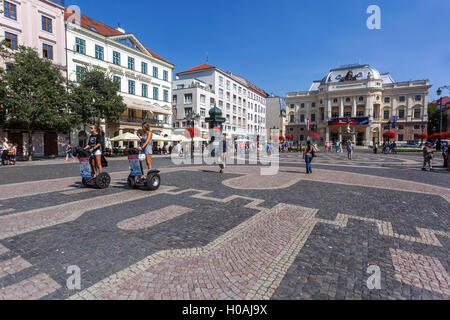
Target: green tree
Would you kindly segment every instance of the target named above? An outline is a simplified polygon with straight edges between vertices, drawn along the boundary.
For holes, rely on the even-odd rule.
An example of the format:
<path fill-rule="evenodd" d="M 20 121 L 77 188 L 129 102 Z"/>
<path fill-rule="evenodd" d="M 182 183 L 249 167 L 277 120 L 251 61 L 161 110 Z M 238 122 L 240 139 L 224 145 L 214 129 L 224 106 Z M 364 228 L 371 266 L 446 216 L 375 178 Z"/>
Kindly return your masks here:
<path fill-rule="evenodd" d="M 70 109 L 75 118 L 74 123 L 78 125 L 93 124 L 99 125 L 102 119 L 108 122 L 117 121 L 121 114 L 126 110 L 126 106 L 123 102 L 123 97 L 118 94 L 119 90 L 119 86 L 108 74 L 97 68 L 86 68 L 81 74 L 76 75 L 79 80 L 77 83 L 71 83 Z"/>
<path fill-rule="evenodd" d="M 428 107 L 428 115 L 429 119 L 428 126 L 428 134 L 431 135 L 431 134 L 439 132 L 440 129 L 441 113 L 438 105 L 437 105 L 430 103 Z M 443 130 L 445 131 L 445 124 L 447 120 L 447 115 L 443 113 L 443 122 L 444 126 Z"/>
<path fill-rule="evenodd" d="M 70 127 L 71 117 L 67 111 L 67 98 L 66 81 L 61 72 L 50 60 L 39 57 L 37 52 L 28 47 L 21 46 L 16 50 L 12 51 L 8 49 L 3 50 L 2 58 L 5 63 L 7 72 L 0 74 L 2 83 L 4 82 L 5 89 L 2 104 L 6 117 L 5 121 L 8 123 L 14 123 L 19 125 L 26 129 L 28 137 L 28 160 L 33 160 L 33 142 L 32 137 L 35 130 L 39 128 L 48 128 L 66 130 Z"/>

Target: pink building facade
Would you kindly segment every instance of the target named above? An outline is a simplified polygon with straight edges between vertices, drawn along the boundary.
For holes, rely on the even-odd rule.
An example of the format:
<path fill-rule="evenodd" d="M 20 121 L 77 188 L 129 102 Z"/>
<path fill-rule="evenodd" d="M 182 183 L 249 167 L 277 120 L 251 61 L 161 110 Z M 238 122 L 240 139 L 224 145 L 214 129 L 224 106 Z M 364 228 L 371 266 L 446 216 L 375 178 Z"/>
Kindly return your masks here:
<path fill-rule="evenodd" d="M 52 60 L 55 65 L 60 68 L 65 77 L 67 72 L 67 62 L 65 46 L 66 40 L 65 34 L 64 13 L 64 0 L 3 0 L 3 8 L 0 8 L 0 40 L 6 39 L 12 48 L 22 45 L 34 48 L 38 52 L 40 56 Z M 59 132 L 43 130 L 35 133 L 36 139 L 33 140 L 35 156 L 54 156 L 64 154 L 65 146 L 62 146 L 68 138 L 68 134 Z M 26 135 L 22 128 L 0 128 L 0 137 L 6 137 L 10 142 L 19 144 L 19 155 L 26 155 L 27 146 Z"/>

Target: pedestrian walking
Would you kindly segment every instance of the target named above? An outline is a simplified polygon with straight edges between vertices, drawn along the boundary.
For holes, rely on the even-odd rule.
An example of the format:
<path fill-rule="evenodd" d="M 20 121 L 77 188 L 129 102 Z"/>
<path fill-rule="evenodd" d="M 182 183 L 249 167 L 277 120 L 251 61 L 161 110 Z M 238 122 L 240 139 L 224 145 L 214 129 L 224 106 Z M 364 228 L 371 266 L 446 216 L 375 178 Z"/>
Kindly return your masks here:
<path fill-rule="evenodd" d="M 5 166 L 8 156 L 8 149 L 9 147 L 7 143 L 5 138 L 3 138 L 0 140 L 1 154 L 1 165 Z"/>
<path fill-rule="evenodd" d="M 311 141 L 308 141 L 304 151 L 303 153 L 303 157 L 305 161 L 307 174 L 312 174 L 312 167 L 311 163 L 314 157 L 316 156 L 317 150 L 312 144 Z"/>
<path fill-rule="evenodd" d="M 69 144 L 71 143 L 67 144 L 66 149 L 66 157 L 65 162 L 68 162 L 69 158 L 71 158 L 73 163 L 75 161 L 75 157 L 73 155 L 73 150 L 71 144 Z"/>
<path fill-rule="evenodd" d="M 429 142 L 427 142 L 423 150 L 424 164 L 422 170 L 423 171 L 427 171 L 426 167 L 428 166 L 430 169 L 430 171 L 435 171 L 433 168 L 432 161 L 434 157 L 434 152 L 437 150 L 433 149 L 432 148 L 432 144 Z"/>
<path fill-rule="evenodd" d="M 449 145 L 444 145 L 443 148 L 443 153 L 442 153 L 444 161 L 443 168 L 448 170 L 449 172 L 450 170 L 450 163 L 449 154 L 450 150 Z"/>
<path fill-rule="evenodd" d="M 378 150 L 379 144 L 378 142 L 375 142 L 373 150 L 374 150 L 374 154 L 378 154 Z"/>
<path fill-rule="evenodd" d="M 227 155 L 228 149 L 227 151 L 227 146 L 226 135 L 223 135 L 222 138 L 222 154 L 219 160 L 220 173 L 222 174 L 224 169 L 226 168 Z"/>

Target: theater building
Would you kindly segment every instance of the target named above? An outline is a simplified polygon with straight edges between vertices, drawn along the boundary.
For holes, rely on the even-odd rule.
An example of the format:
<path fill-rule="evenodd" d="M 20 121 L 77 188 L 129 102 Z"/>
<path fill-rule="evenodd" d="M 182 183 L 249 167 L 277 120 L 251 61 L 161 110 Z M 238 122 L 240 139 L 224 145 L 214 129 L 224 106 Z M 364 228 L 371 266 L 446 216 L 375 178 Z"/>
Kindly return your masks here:
<path fill-rule="evenodd" d="M 286 128 L 287 134 L 293 134 L 295 141 L 306 142 L 313 132 L 319 134 L 321 143 L 335 141 L 342 141 L 344 136 L 349 135 L 351 139 L 359 145 L 370 146 L 375 142 L 382 141 L 384 132 L 389 131 L 396 131 L 398 143 L 415 140 L 419 140 L 418 135 L 426 131 L 428 120 L 428 92 L 431 87 L 428 80 L 420 80 L 400 82 L 395 82 L 389 73 L 381 73 L 370 65 L 359 65 L 344 66 L 330 70 L 322 80 L 314 81 L 308 91 L 287 93 L 286 99 L 288 124 Z"/>

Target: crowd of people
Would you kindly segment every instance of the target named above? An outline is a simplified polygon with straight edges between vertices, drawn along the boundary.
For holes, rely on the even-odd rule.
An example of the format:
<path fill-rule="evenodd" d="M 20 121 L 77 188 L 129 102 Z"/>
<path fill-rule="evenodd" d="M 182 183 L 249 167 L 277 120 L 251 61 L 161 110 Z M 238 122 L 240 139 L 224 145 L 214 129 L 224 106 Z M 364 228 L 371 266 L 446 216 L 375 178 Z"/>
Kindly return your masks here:
<path fill-rule="evenodd" d="M 17 153 L 18 145 L 16 144 L 8 143 L 6 138 L 2 138 L 0 141 L 0 146 L 1 162 L 0 166 L 13 165 L 15 165 L 17 160 Z"/>

